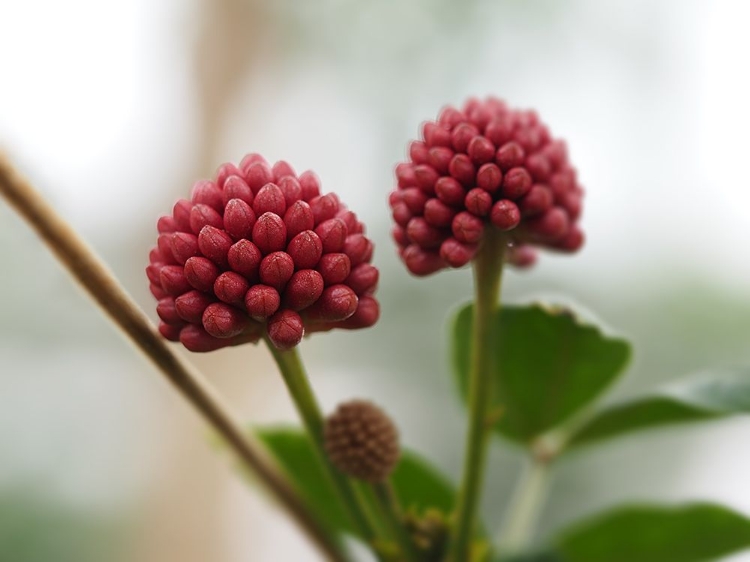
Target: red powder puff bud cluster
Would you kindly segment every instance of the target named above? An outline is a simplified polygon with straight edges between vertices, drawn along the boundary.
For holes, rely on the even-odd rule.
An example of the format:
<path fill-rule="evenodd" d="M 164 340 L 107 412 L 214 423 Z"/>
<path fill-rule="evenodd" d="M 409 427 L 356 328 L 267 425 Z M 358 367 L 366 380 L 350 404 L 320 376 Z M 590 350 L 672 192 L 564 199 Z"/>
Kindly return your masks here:
<path fill-rule="evenodd" d="M 393 236 L 405 265 L 414 275 L 428 275 L 444 268 L 465 266 L 474 256 L 486 228 L 495 228 L 507 233 L 509 262 L 519 267 L 530 266 L 535 260 L 535 246 L 566 252 L 574 252 L 583 245 L 583 234 L 579 226 L 583 191 L 569 162 L 565 144 L 552 138 L 547 128 L 534 112 L 510 109 L 504 102 L 491 98 L 484 101 L 469 99 L 461 110 L 449 106 L 442 111 L 437 121 L 424 123 L 422 140 L 412 142 L 409 147 L 409 161 L 396 166 L 397 187 L 389 196 L 394 222 Z"/>
<path fill-rule="evenodd" d="M 159 331 L 168 339 L 181 342 L 192 351 L 209 351 L 246 342 L 253 342 L 266 335 L 278 349 L 295 347 L 306 333 L 336 328 L 353 329 L 372 326 L 379 317 L 379 306 L 373 295 L 378 281 L 378 270 L 370 264 L 373 247 L 356 215 L 345 207 L 334 194 L 321 195 L 318 178 L 310 171 L 297 176 L 286 162 L 278 162 L 272 166 L 257 154 L 249 154 L 239 165 L 225 164 L 218 169 L 215 179 L 199 181 L 194 185 L 191 199 L 177 201 L 172 214 L 159 218 L 157 246 L 150 252 L 150 264 L 146 269 L 151 291 L 158 300 L 157 312 L 161 320 Z"/>

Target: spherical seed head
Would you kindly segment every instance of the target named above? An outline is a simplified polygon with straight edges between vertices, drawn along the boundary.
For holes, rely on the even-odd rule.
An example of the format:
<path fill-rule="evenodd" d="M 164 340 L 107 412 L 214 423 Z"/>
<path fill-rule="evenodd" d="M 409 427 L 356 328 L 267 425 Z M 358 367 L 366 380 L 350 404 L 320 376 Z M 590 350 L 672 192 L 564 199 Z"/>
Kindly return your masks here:
<path fill-rule="evenodd" d="M 182 199 L 174 205 L 172 213 L 157 220 L 157 244 L 150 252 L 146 271 L 152 294 L 158 300 L 159 332 L 170 341 L 179 341 L 190 350 L 204 352 L 258 340 L 265 335 L 279 350 L 297 346 L 304 334 L 333 329 L 357 329 L 372 326 L 378 319 L 379 307 L 374 295 L 378 277 L 378 270 L 371 265 L 373 246 L 356 216 L 333 194 L 321 194 L 319 180 L 312 171 L 297 175 L 287 162 L 268 163 L 259 154 L 248 154 L 238 165 L 222 164 L 212 180 L 200 180 L 193 185 L 190 200 Z M 423 198 L 411 196 L 411 204 L 416 210 Z"/>
<path fill-rule="evenodd" d="M 385 481 L 395 467 L 400 455 L 397 429 L 385 412 L 371 402 L 362 400 L 353 400 L 340 405 L 334 413 L 327 418 L 325 426 L 325 448 L 330 459 L 336 468 L 345 474 L 363 480 L 376 483 Z"/>
<path fill-rule="evenodd" d="M 424 123 L 422 140 L 412 142 L 409 147 L 409 159 L 396 166 L 397 186 L 388 199 L 396 225 L 393 234 L 400 256 L 411 273 L 420 276 L 432 274 L 442 269 L 462 267 L 471 261 L 488 228 L 502 231 L 510 249 L 505 256 L 508 262 L 518 267 L 527 267 L 533 263 L 537 247 L 568 253 L 578 251 L 585 238 L 578 224 L 583 194 L 563 142 L 552 138 L 547 128 L 534 112 L 511 109 L 501 100 L 490 98 L 485 100 L 469 99 L 462 108 L 446 107 L 436 121 Z"/>

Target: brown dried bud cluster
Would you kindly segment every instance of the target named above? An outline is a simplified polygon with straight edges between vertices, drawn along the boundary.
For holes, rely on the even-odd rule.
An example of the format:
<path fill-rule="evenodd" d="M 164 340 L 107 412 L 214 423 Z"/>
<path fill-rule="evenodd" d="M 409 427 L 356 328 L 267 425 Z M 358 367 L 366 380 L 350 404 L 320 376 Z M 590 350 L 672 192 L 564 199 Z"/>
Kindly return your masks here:
<path fill-rule="evenodd" d="M 362 400 L 352 400 L 340 405 L 334 413 L 326 420 L 325 431 L 325 447 L 331 462 L 342 472 L 350 476 L 363 480 L 376 483 L 385 481 L 393 470 L 399 458 L 400 452 L 397 429 L 385 412 L 371 402 Z"/>

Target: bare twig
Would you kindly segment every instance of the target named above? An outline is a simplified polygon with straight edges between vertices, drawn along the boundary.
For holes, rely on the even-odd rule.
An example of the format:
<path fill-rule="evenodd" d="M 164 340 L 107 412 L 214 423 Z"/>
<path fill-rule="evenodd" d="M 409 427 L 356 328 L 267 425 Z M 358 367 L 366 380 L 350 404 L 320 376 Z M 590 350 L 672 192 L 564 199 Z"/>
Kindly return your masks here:
<path fill-rule="evenodd" d="M 300 526 L 330 561 L 346 562 L 346 558 L 324 527 L 318 522 L 292 485 L 260 445 L 247 435 L 215 391 L 196 370 L 172 351 L 131 297 L 127 294 L 107 267 L 86 243 L 12 166 L 6 157 L 0 154 L 0 192 L 28 222 L 72 275 L 88 292 L 109 316 L 148 357 L 188 402 L 192 404 L 209 425 L 222 436 L 243 463 L 272 493 L 286 511 Z"/>

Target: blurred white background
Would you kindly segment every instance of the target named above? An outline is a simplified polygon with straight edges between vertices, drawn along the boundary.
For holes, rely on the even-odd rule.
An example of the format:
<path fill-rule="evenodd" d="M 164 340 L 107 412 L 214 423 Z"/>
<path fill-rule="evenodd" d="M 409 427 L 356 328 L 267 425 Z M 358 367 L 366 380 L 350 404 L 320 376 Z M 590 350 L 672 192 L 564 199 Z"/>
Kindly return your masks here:
<path fill-rule="evenodd" d="M 490 1 L 214 0 L 127 2 L 0 0 L 0 146 L 98 250 L 147 310 L 154 310 L 143 273 L 158 217 L 220 163 L 257 150 L 270 159 L 287 159 L 298 171 L 311 168 L 369 225 L 381 271 L 382 320 L 374 330 L 311 339 L 302 346 L 326 409 L 353 395 L 373 397 L 396 416 L 407 444 L 432 456 L 451 477 L 458 474 L 463 423 L 444 360 L 443 318 L 471 292 L 466 270 L 413 281 L 398 263 L 389 238 L 387 199 L 394 167 L 422 120 L 435 117 L 441 106 L 474 95 L 496 94 L 514 105 L 536 108 L 555 134 L 566 139 L 587 192 L 584 225 L 589 242 L 576 257 L 544 256 L 534 271 L 509 275 L 505 293 L 510 301 L 550 295 L 576 301 L 637 343 L 633 376 L 617 388 L 617 398 L 707 365 L 750 362 L 750 181 L 746 170 L 750 148 L 749 4 L 741 1 L 649 0 Z M 15 562 L 44 560 L 69 561 L 118 560 L 187 562 L 314 559 L 306 544 L 263 498 L 236 478 L 229 461 L 210 447 L 203 425 L 72 285 L 29 229 L 0 203 L 0 559 Z M 750 514 L 750 490 L 746 487 L 750 421 L 739 419 L 685 431 L 670 431 L 641 440 L 626 440 L 575 457 L 561 466 L 541 535 L 570 519 L 622 499 L 716 499 Z M 295 420 L 284 391 L 263 350 L 246 347 L 193 358 L 252 422 Z M 508 496 L 519 458 L 508 450 L 494 456 L 489 521 L 499 520 L 496 504 Z"/>

